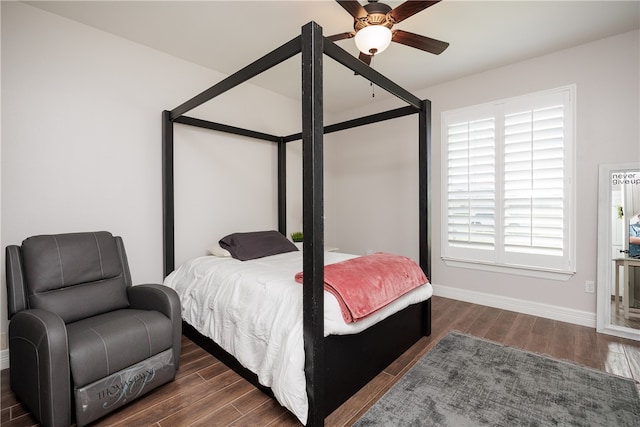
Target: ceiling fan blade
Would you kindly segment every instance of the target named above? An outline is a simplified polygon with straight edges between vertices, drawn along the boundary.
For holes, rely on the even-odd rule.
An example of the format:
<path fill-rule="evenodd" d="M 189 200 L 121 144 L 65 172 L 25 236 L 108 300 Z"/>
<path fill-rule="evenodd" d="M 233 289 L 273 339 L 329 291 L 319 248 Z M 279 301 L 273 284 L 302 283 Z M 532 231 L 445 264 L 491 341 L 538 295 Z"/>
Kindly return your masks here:
<path fill-rule="evenodd" d="M 359 55 L 359 59 L 367 65 L 370 65 L 373 55 L 367 55 L 361 52 Z"/>
<path fill-rule="evenodd" d="M 355 36 L 355 32 L 344 32 L 346 33 L 334 34 L 336 35 L 327 36 L 326 38 L 334 42 L 337 41 L 345 39 L 353 38 Z"/>
<path fill-rule="evenodd" d="M 394 30 L 392 37 L 392 41 L 412 47 L 434 54 L 438 55 L 444 51 L 449 45 L 449 43 L 431 38 L 408 32 L 401 30 Z"/>
<path fill-rule="evenodd" d="M 438 0 L 434 1 L 407 1 L 401 4 L 395 8 L 390 12 L 395 22 L 398 23 L 431 6 L 437 3 L 442 0 Z"/>
<path fill-rule="evenodd" d="M 359 2 L 355 0 L 336 0 L 352 17 L 356 19 L 366 17 L 367 13 L 363 6 Z"/>

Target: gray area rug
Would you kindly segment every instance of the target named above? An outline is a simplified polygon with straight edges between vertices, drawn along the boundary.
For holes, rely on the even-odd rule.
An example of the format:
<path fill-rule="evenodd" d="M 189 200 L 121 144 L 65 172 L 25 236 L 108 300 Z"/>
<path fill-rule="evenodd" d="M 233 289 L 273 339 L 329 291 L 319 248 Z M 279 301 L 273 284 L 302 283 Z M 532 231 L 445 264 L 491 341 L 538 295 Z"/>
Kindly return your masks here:
<path fill-rule="evenodd" d="M 456 332 L 451 332 L 423 357 L 377 402 L 356 422 L 354 426 L 453 426 L 457 427 L 474 426 L 640 426 L 640 399 L 634 381 L 558 360 L 469 336 Z"/>

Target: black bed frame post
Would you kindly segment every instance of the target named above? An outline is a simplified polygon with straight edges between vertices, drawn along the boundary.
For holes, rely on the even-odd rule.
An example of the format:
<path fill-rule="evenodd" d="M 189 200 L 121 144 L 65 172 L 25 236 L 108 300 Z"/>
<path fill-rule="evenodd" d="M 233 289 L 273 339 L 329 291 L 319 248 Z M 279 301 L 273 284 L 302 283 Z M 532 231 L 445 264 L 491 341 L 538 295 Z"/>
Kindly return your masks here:
<path fill-rule="evenodd" d="M 162 182 L 163 224 L 163 261 L 164 277 L 174 270 L 175 258 L 174 229 L 174 177 L 173 158 L 174 152 L 173 148 L 174 140 L 173 123 L 171 119 L 171 112 L 165 110 L 162 114 Z"/>
<path fill-rule="evenodd" d="M 287 234 L 287 222 L 286 201 L 287 197 L 286 192 L 286 144 L 283 137 L 277 144 L 278 155 L 277 170 L 278 175 L 277 179 L 278 197 L 278 231 L 286 236 Z"/>
<path fill-rule="evenodd" d="M 419 208 L 419 262 L 421 267 L 431 282 L 431 270 L 431 190 L 430 174 L 431 168 L 431 101 L 427 100 L 422 100 L 419 115 Z M 424 304 L 424 315 L 426 319 L 423 332 L 425 336 L 431 336 L 431 297 Z"/>
<path fill-rule="evenodd" d="M 431 167 L 431 102 L 428 100 L 422 100 L 419 116 L 419 218 L 419 239 L 420 243 L 419 252 L 419 262 L 427 277 L 430 278 L 431 268 L 430 258 L 431 246 L 430 238 L 431 232 L 431 201 L 430 196 L 431 192 L 429 175 Z"/>
<path fill-rule="evenodd" d="M 307 391 L 309 407 L 307 426 L 324 426 L 325 407 L 324 384 L 325 367 L 324 348 L 324 251 L 323 196 L 323 88 L 322 84 L 323 66 L 323 40 L 321 27 L 313 21 L 302 27 L 302 130 L 303 166 L 303 231 L 305 238 L 303 242 L 303 325 L 305 360 L 305 373 L 307 380 Z"/>

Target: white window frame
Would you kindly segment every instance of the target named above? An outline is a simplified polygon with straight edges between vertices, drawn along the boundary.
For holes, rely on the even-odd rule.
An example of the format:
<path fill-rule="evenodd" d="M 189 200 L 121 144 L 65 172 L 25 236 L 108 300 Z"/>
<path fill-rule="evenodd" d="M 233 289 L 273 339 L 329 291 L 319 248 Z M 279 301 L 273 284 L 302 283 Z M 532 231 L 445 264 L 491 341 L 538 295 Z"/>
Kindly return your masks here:
<path fill-rule="evenodd" d="M 443 178 L 441 204 L 441 256 L 447 265 L 468 268 L 561 280 L 567 280 L 576 272 L 575 259 L 575 185 L 576 85 L 570 85 L 554 89 L 454 110 L 441 112 L 441 134 L 442 150 L 441 165 Z M 503 178 L 505 161 L 504 117 L 511 112 L 532 109 L 548 104 L 552 100 L 563 104 L 563 182 L 562 255 L 539 255 L 509 252 L 504 249 L 505 228 L 503 224 L 505 191 Z M 461 123 L 469 123 L 479 119 L 488 122 L 494 117 L 495 140 L 494 151 L 494 189 L 493 224 L 489 219 L 488 236 L 492 235 L 490 228 L 493 226 L 493 247 L 489 238 L 486 248 L 475 244 L 467 246 L 459 243 L 450 243 L 449 180 L 449 126 Z M 486 182 L 491 182 L 491 173 L 487 173 Z M 470 213 L 467 221 L 472 222 Z M 490 130 L 487 139 L 491 139 Z M 452 162 L 452 169 L 456 163 Z"/>

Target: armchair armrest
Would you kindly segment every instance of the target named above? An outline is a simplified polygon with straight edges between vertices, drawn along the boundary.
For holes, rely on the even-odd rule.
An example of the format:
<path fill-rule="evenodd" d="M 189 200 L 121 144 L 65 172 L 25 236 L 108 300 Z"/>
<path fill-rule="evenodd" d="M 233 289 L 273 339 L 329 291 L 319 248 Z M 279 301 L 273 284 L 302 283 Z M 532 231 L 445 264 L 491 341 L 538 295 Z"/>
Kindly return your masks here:
<path fill-rule="evenodd" d="M 29 309 L 16 313 L 12 318 L 9 325 L 9 339 L 11 374 L 10 379 L 11 387 L 29 409 L 44 425 L 57 426 L 67 426 L 71 424 L 71 395 L 69 357 L 66 326 L 60 317 L 53 313 L 40 309 Z"/>
<path fill-rule="evenodd" d="M 28 308 L 28 304 L 24 280 L 24 276 L 21 252 L 21 248 L 16 245 L 10 245 L 6 247 L 6 269 L 7 289 L 8 317 L 9 319 L 16 313 Z"/>
<path fill-rule="evenodd" d="M 155 284 L 146 284 L 133 286 L 127 288 L 128 296 L 131 308 L 147 310 L 155 310 L 161 312 L 171 320 L 173 325 L 173 341 L 174 363 L 177 371 L 179 367 L 179 359 L 181 348 L 182 325 L 181 316 L 181 307 L 179 298 L 175 290 L 163 285 Z"/>

